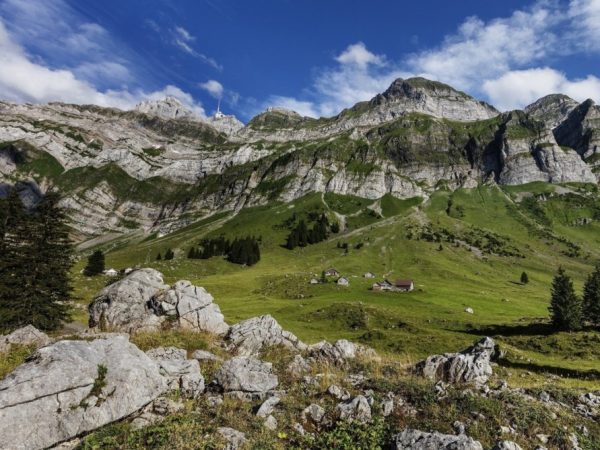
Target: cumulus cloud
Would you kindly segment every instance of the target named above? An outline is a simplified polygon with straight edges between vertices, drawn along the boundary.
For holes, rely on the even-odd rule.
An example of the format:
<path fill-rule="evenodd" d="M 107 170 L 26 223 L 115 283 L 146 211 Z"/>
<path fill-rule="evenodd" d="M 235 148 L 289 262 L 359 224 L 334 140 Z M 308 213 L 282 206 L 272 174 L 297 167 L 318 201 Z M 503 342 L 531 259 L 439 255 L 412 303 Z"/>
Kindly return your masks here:
<path fill-rule="evenodd" d="M 484 82 L 483 89 L 492 103 L 502 110 L 509 110 L 523 107 L 546 95 L 554 93 L 563 93 L 579 101 L 583 101 L 591 97 L 600 99 L 600 79 L 591 75 L 583 79 L 569 80 L 565 74 L 551 68 L 544 67 L 525 70 L 511 71 L 494 80 L 488 80 Z"/>
<path fill-rule="evenodd" d="M 213 97 L 219 99 L 223 96 L 224 89 L 222 84 L 216 80 L 209 80 L 199 84 L 200 88 L 201 88 L 207 92 Z"/>
<path fill-rule="evenodd" d="M 381 55 L 376 55 L 368 50 L 363 42 L 359 42 L 349 46 L 339 55 L 334 59 L 341 64 L 353 64 L 363 69 L 370 64 L 376 64 L 378 65 L 383 63 L 384 59 Z"/>
<path fill-rule="evenodd" d="M 334 58 L 336 65 L 317 70 L 311 85 L 299 96 L 271 96 L 263 106 L 281 106 L 294 107 L 309 116 L 332 115 L 357 102 L 367 100 L 386 89 L 396 77 L 420 76 L 444 82 L 478 97 L 483 97 L 501 109 L 520 108 L 542 96 L 557 92 L 563 92 L 579 100 L 591 97 L 600 101 L 597 77 L 590 75 L 581 79 L 569 79 L 566 74 L 547 67 L 547 62 L 568 55 L 600 51 L 600 0 L 571 0 L 567 1 L 537 0 L 532 6 L 516 11 L 507 17 L 484 21 L 477 17 L 469 17 L 451 34 L 445 37 L 440 45 L 409 55 L 400 61 L 392 61 L 369 50 L 363 42 L 352 44 Z"/>

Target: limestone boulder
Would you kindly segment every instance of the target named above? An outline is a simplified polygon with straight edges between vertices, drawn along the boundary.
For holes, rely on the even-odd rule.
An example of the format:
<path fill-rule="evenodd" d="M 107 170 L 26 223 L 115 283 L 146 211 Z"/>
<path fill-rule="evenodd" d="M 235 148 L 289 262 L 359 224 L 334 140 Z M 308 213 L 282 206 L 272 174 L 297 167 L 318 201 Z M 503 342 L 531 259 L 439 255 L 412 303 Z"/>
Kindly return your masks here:
<path fill-rule="evenodd" d="M 29 346 L 34 345 L 38 348 L 49 344 L 51 340 L 48 335 L 31 325 L 27 325 L 27 326 L 20 328 L 5 336 L 0 336 L 0 353 L 9 351 L 12 345 L 18 345 Z"/>
<path fill-rule="evenodd" d="M 0 446 L 14 450 L 31 450 L 49 447 L 128 416 L 147 405 L 167 390 L 167 382 L 160 373 L 157 364 L 123 336 L 115 336 L 91 341 L 60 341 L 40 349 L 26 362 L 17 368 L 0 382 Z"/>
<path fill-rule="evenodd" d="M 274 346 L 283 346 L 291 350 L 298 351 L 302 351 L 306 349 L 306 345 L 290 332 L 283 329 L 273 317 L 269 315 L 265 315 L 246 320 L 232 326 L 231 327 L 227 336 L 230 350 L 241 356 L 257 356 L 263 349 Z"/>
<path fill-rule="evenodd" d="M 161 373 L 166 379 L 170 390 L 179 390 L 181 394 L 184 398 L 196 398 L 201 395 L 204 391 L 205 386 L 204 379 L 201 373 L 199 362 L 195 359 L 187 359 L 187 352 L 183 349 L 179 349 L 175 347 L 162 347 L 150 350 L 146 354 L 158 364 Z"/>
<path fill-rule="evenodd" d="M 274 389 L 278 386 L 278 378 L 273 372 L 272 364 L 264 362 L 251 357 L 236 357 L 224 362 L 215 375 L 215 379 L 218 385 L 226 392 L 265 393 Z"/>
<path fill-rule="evenodd" d="M 492 338 L 486 337 L 477 342 L 472 346 L 459 353 L 449 353 L 441 355 L 434 355 L 429 357 L 425 360 L 420 362 L 416 365 L 416 372 L 421 375 L 432 380 L 456 384 L 466 383 L 480 385 L 485 384 L 493 372 L 491 362 L 499 356 L 499 350 Z"/>
<path fill-rule="evenodd" d="M 308 347 L 308 354 L 312 359 L 340 366 L 345 364 L 349 360 L 354 359 L 359 356 L 364 357 L 375 357 L 376 355 L 374 350 L 359 344 L 354 343 L 344 339 L 341 339 L 332 344 L 326 341 L 322 341 Z"/>
<path fill-rule="evenodd" d="M 429 433 L 412 429 L 408 429 L 395 436 L 394 445 L 395 450 L 483 450 L 481 443 L 465 435 L 448 435 L 437 432 Z"/>

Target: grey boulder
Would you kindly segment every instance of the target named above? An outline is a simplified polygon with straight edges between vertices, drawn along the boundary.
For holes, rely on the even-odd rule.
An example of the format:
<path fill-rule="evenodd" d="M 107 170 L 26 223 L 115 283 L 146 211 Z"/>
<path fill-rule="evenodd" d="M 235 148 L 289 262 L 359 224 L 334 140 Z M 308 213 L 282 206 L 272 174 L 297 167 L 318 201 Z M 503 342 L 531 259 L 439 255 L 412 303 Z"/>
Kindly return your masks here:
<path fill-rule="evenodd" d="M 198 361 L 194 359 L 187 359 L 187 353 L 184 349 L 180 349 L 173 347 L 161 347 L 145 352 L 148 356 L 158 363 L 160 372 L 167 380 L 170 390 L 179 390 L 181 394 L 184 398 L 196 398 L 204 392 L 205 385 Z"/>
<path fill-rule="evenodd" d="M 494 450 L 522 450 L 520 446 L 516 443 L 511 441 L 500 441 L 491 449 Z"/>
<path fill-rule="evenodd" d="M 231 327 L 227 336 L 230 350 L 241 356 L 257 356 L 263 349 L 274 346 L 283 346 L 294 351 L 302 351 L 306 349 L 306 345 L 293 334 L 283 329 L 273 317 L 269 315 L 265 315 L 246 320 L 232 326 Z"/>
<path fill-rule="evenodd" d="M 326 341 L 322 341 L 312 345 L 308 348 L 308 352 L 311 358 L 320 361 L 336 365 L 344 365 L 349 360 L 359 357 L 375 357 L 376 355 L 374 350 L 359 344 L 354 343 L 344 339 L 341 339 L 332 344 Z"/>
<path fill-rule="evenodd" d="M 226 334 L 229 328 L 218 306 L 213 301 L 213 297 L 203 288 L 192 285 L 189 281 L 179 281 L 172 286 L 164 284 L 161 272 L 147 268 L 131 272 L 127 277 L 105 288 L 97 295 L 89 306 L 89 326 L 103 330 L 131 332 L 147 330 L 160 330 L 163 323 L 168 320 L 170 324 L 183 329 L 209 332 L 222 335 Z"/>
<path fill-rule="evenodd" d="M 273 372 L 271 363 L 267 363 L 250 357 L 236 357 L 224 362 L 215 375 L 215 379 L 218 385 L 226 392 L 265 393 L 273 389 L 278 386 L 278 378 Z"/>
<path fill-rule="evenodd" d="M 12 345 L 20 345 L 27 346 L 34 345 L 38 348 L 48 344 L 52 341 L 46 334 L 31 325 L 27 325 L 27 326 L 20 328 L 5 336 L 0 336 L 0 353 L 9 351 Z"/>
<path fill-rule="evenodd" d="M 486 337 L 477 342 L 472 346 L 461 352 L 430 356 L 426 360 L 419 362 L 416 366 L 416 372 L 421 375 L 432 380 L 456 384 L 473 384 L 480 385 L 485 384 L 493 372 L 491 362 L 499 355 L 499 351 L 492 338 Z"/>
<path fill-rule="evenodd" d="M 371 421 L 371 408 L 368 399 L 360 394 L 350 401 L 338 404 L 337 409 L 339 413 L 340 419 L 350 422 L 356 421 L 362 423 L 366 423 Z"/>
<path fill-rule="evenodd" d="M 0 382 L 0 447 L 13 450 L 29 450 L 46 448 L 130 415 L 151 402 L 167 390 L 167 384 L 155 362 L 122 336 L 90 341 L 60 341 L 38 350 L 31 359 L 17 368 Z"/>
<path fill-rule="evenodd" d="M 394 445 L 396 450 L 484 450 L 480 443 L 465 435 L 448 435 L 437 432 L 429 433 L 411 429 L 407 429 L 395 437 Z"/>

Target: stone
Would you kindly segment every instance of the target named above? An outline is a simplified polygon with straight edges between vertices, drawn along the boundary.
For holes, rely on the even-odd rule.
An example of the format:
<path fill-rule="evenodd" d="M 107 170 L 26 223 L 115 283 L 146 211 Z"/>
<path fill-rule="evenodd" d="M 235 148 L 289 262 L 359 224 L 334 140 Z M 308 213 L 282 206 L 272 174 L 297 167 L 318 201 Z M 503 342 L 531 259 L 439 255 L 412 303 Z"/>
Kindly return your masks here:
<path fill-rule="evenodd" d="M 306 423 L 309 421 L 317 425 L 322 423 L 326 413 L 324 409 L 319 405 L 314 403 L 306 407 L 302 412 L 302 421 Z"/>
<path fill-rule="evenodd" d="M 206 401 L 209 406 L 214 407 L 223 404 L 224 400 L 223 401 L 223 396 L 219 395 L 209 395 L 206 397 Z"/>
<path fill-rule="evenodd" d="M 457 435 L 462 435 L 466 433 L 466 427 L 464 423 L 460 421 L 456 420 L 452 425 L 452 426 L 454 430 Z"/>
<path fill-rule="evenodd" d="M 287 373 L 294 377 L 298 378 L 303 376 L 312 372 L 312 368 L 310 365 L 301 355 L 297 354 L 294 358 L 288 365 L 286 369 Z"/>
<path fill-rule="evenodd" d="M 11 448 L 18 450 L 30 450 L 46 448 L 126 417 L 143 408 L 167 390 L 167 383 L 155 362 L 121 336 L 89 341 L 60 341 L 40 349 L 26 362 L 17 368 L 0 382 L 0 443 L 11 443 Z"/>
<path fill-rule="evenodd" d="M 223 360 L 224 359 L 210 352 L 203 350 L 196 350 L 191 355 L 192 359 L 196 359 L 200 362 L 207 361 L 222 362 Z"/>
<path fill-rule="evenodd" d="M 264 423 L 263 421 L 263 426 L 269 430 L 274 431 L 278 428 L 278 423 L 274 416 L 270 415 L 265 419 Z"/>
<path fill-rule="evenodd" d="M 362 345 L 353 343 L 344 339 L 341 339 L 332 344 L 326 341 L 322 341 L 308 347 L 308 352 L 311 357 L 316 360 L 330 363 L 339 366 L 345 364 L 347 360 L 361 356 L 362 357 L 373 357 L 377 354 L 371 349 Z"/>
<path fill-rule="evenodd" d="M 337 385 L 330 385 L 327 390 L 327 393 L 332 396 L 339 400 L 348 400 L 350 397 L 350 393 L 346 390 Z"/>
<path fill-rule="evenodd" d="M 178 119 L 185 118 L 189 119 L 198 118 L 198 116 L 191 110 L 184 106 L 182 102 L 173 96 L 168 96 L 161 100 L 149 100 L 140 102 L 135 106 L 135 110 L 146 114 L 159 117 L 165 119 Z"/>
<path fill-rule="evenodd" d="M 338 410 L 341 419 L 349 422 L 356 421 L 362 423 L 366 423 L 371 421 L 371 408 L 367 399 L 364 396 L 360 395 L 350 401 L 338 404 L 336 409 Z"/>
<path fill-rule="evenodd" d="M 381 408 L 383 417 L 387 417 L 391 415 L 394 411 L 394 396 L 392 393 L 388 393 L 388 395 L 382 400 L 381 404 Z"/>
<path fill-rule="evenodd" d="M 182 402 L 162 397 L 155 400 L 152 404 L 152 411 L 157 414 L 163 416 L 174 414 L 178 412 L 184 410 L 185 406 Z"/>
<path fill-rule="evenodd" d="M 520 446 L 514 442 L 510 441 L 501 441 L 496 443 L 492 450 L 522 450 Z"/>
<path fill-rule="evenodd" d="M 200 396 L 204 391 L 205 385 L 198 361 L 194 359 L 187 360 L 187 352 L 183 349 L 179 349 L 174 347 L 158 348 L 149 350 L 146 354 L 158 363 L 160 369 L 160 373 L 167 379 L 170 390 L 179 390 L 183 397 L 192 399 Z"/>
<path fill-rule="evenodd" d="M 267 399 L 262 404 L 257 411 L 256 415 L 259 417 L 265 418 L 273 413 L 275 406 L 279 404 L 281 400 L 278 396 L 272 396 Z"/>
<path fill-rule="evenodd" d="M 466 307 L 464 311 L 469 314 L 474 314 L 474 310 L 470 307 Z"/>
<path fill-rule="evenodd" d="M 539 397 L 540 401 L 547 403 L 551 401 L 551 399 L 550 394 L 545 391 L 541 391 L 543 392 L 540 392 Z"/>
<path fill-rule="evenodd" d="M 225 392 L 238 391 L 249 393 L 265 393 L 274 389 L 278 386 L 278 378 L 273 372 L 271 363 L 267 363 L 251 357 L 236 357 L 224 362 L 215 375 L 215 379 L 217 383 Z"/>
<path fill-rule="evenodd" d="M 483 450 L 481 443 L 465 435 L 448 435 L 437 432 L 429 433 L 411 429 L 407 429 L 395 436 L 395 450 L 436 450 L 440 449 L 455 450 Z"/>
<path fill-rule="evenodd" d="M 417 373 L 429 379 L 443 381 L 448 383 L 457 384 L 472 383 L 477 385 L 481 385 L 485 384 L 493 372 L 491 363 L 498 355 L 499 351 L 493 340 L 488 337 L 482 339 L 467 349 L 459 353 L 452 353 L 430 356 L 425 360 L 418 363 L 415 368 Z"/>
<path fill-rule="evenodd" d="M 265 315 L 246 320 L 232 326 L 227 336 L 227 340 L 229 343 L 229 349 L 240 356 L 258 356 L 261 351 L 266 348 L 280 345 L 294 351 L 302 351 L 306 349 L 306 345 L 302 342 L 293 334 L 283 329 L 271 315 Z"/>
<path fill-rule="evenodd" d="M 16 330 L 9 334 L 4 336 L 0 336 L 0 353 L 9 351 L 12 345 L 33 346 L 37 348 L 47 345 L 51 342 L 51 340 L 48 335 L 31 325 L 27 325 Z"/>
<path fill-rule="evenodd" d="M 219 427 L 217 431 L 227 442 L 227 444 L 224 450 L 237 450 L 245 444 L 246 440 L 245 434 L 239 431 L 232 428 L 226 427 Z"/>
<path fill-rule="evenodd" d="M 161 273 L 153 269 L 134 270 L 124 278 L 101 290 L 88 307 L 89 315 L 89 326 L 106 331 L 123 331 L 129 333 L 140 331 L 156 331 L 161 329 L 161 325 L 168 319 L 170 326 L 197 331 L 205 331 L 223 336 L 229 329 L 219 308 L 213 301 L 213 297 L 202 288 L 192 285 L 189 281 L 181 280 L 171 286 L 165 285 Z"/>

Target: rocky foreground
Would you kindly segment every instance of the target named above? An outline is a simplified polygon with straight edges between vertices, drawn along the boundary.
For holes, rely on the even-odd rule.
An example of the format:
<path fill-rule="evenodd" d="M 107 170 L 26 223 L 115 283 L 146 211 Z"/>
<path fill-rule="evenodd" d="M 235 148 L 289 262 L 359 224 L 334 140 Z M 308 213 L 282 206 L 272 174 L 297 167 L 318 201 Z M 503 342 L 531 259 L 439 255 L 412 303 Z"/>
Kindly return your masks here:
<path fill-rule="evenodd" d="M 22 364 L 0 381 L 0 448 L 13 450 L 94 448 L 369 448 L 477 450 L 485 448 L 516 450 L 537 441 L 537 448 L 586 448 L 594 442 L 600 416 L 600 397 L 597 392 L 581 395 L 572 405 L 543 391 L 536 394 L 507 386 L 506 382 L 494 378 L 494 362 L 503 355 L 492 338 L 483 338 L 462 352 L 431 356 L 411 367 L 401 367 L 394 361 L 378 356 L 372 349 L 344 340 L 307 345 L 268 316 L 255 317 L 229 327 L 212 298 L 204 289 L 182 280 L 171 286 L 164 284 L 160 273 L 152 269 L 141 269 L 101 291 L 89 306 L 91 331 L 55 341 L 30 326 L 0 338 L 0 351 L 7 355 L 15 345 L 40 347 Z M 139 332 L 165 336 L 173 332 L 200 334 L 211 341 L 211 350 L 158 345 L 144 351 L 134 344 Z M 203 430 L 190 442 L 132 441 L 136 436 L 180 426 L 189 422 L 191 428 L 182 428 L 181 433 Z M 128 441 L 110 440 L 94 447 L 96 435 L 85 436 L 116 421 L 129 433 Z M 435 418 L 445 408 L 457 410 L 468 407 L 468 419 L 444 424 Z M 470 435 L 471 431 L 486 438 L 484 444 Z M 350 445 L 340 433 L 351 433 Z M 496 417 L 485 416 L 496 408 Z M 443 429 L 431 428 L 437 422 Z"/>

